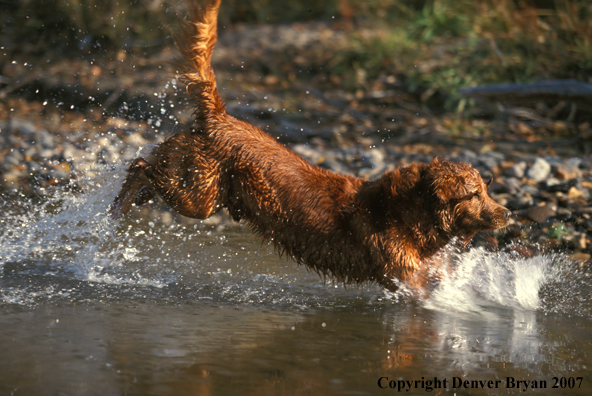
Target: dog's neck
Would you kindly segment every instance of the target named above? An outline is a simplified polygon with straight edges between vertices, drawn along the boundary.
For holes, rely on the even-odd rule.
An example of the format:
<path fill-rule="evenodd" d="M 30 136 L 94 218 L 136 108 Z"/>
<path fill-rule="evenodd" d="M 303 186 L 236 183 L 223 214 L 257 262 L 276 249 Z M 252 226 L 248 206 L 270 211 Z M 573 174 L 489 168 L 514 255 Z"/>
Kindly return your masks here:
<path fill-rule="evenodd" d="M 378 180 L 371 182 L 367 182 L 360 186 L 355 201 L 358 207 L 357 216 L 363 217 L 366 230 L 359 230 L 358 235 L 366 235 L 369 228 L 383 257 L 377 261 L 383 261 L 385 266 L 397 263 L 407 269 L 410 275 L 420 266 L 421 262 L 428 259 L 445 246 L 453 237 L 450 229 L 446 224 L 442 224 L 434 205 L 429 186 L 425 185 L 425 181 L 421 174 L 427 165 L 423 164 L 413 164 L 411 166 L 387 172 Z M 408 278 L 404 273 L 396 275 L 401 279 Z"/>

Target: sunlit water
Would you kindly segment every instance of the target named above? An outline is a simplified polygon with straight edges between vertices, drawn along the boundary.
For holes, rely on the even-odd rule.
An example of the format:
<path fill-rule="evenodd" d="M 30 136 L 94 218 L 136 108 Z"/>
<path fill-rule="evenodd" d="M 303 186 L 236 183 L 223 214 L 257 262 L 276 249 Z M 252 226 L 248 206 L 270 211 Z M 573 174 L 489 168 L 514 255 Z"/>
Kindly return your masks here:
<path fill-rule="evenodd" d="M 168 225 L 133 214 L 120 221 L 113 222 L 105 215 L 122 181 L 124 169 L 104 167 L 77 180 L 82 192 L 56 190 L 43 199 L 31 200 L 14 194 L 0 198 L 0 395 L 109 395 L 310 394 L 321 395 L 401 393 L 394 389 L 381 389 L 378 384 L 387 385 L 393 380 L 447 379 L 448 394 L 497 394 L 522 393 L 517 388 L 507 388 L 506 377 L 546 383 L 548 389 L 534 389 L 537 394 L 588 394 L 592 388 L 590 273 L 560 255 L 538 256 L 527 259 L 504 252 L 494 253 L 477 248 L 462 253 L 449 246 L 438 259 L 448 261 L 450 270 L 435 275 L 427 295 L 402 284 L 400 293 L 388 293 L 374 286 L 348 287 L 321 281 L 318 276 L 275 254 L 272 248 L 240 226 L 219 229 L 210 225 Z M 500 380 L 498 389 L 470 389 L 454 386 L 453 378 L 472 381 Z M 405 394 L 426 394 L 426 387 L 420 383 Z M 563 390 L 550 388 L 564 377 Z"/>

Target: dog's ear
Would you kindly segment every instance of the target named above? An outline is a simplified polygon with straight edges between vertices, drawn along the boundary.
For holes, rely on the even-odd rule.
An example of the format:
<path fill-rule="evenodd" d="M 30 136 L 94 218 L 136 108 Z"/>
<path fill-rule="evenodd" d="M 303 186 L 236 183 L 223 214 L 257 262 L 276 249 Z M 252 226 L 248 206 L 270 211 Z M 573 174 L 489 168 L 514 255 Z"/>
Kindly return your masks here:
<path fill-rule="evenodd" d="M 433 186 L 435 195 L 443 202 L 461 201 L 472 198 L 474 194 L 467 192 L 467 191 L 464 185 L 464 179 L 461 177 L 455 177 L 451 175 L 447 175 L 449 176 L 437 178 L 433 181 L 432 186 Z"/>
<path fill-rule="evenodd" d="M 433 195 L 435 195 L 441 203 L 457 202 L 470 199 L 474 196 L 473 192 L 468 190 L 466 180 L 464 169 L 456 169 L 463 165 L 453 163 L 443 162 L 436 158 L 426 170 L 426 179 L 431 187 Z"/>
<path fill-rule="evenodd" d="M 402 197 L 409 196 L 412 190 L 416 189 L 420 183 L 422 170 L 426 168 L 425 164 L 414 163 L 407 167 L 399 169 L 394 171 L 386 172 L 382 178 L 382 189 L 388 196 L 395 197 Z"/>

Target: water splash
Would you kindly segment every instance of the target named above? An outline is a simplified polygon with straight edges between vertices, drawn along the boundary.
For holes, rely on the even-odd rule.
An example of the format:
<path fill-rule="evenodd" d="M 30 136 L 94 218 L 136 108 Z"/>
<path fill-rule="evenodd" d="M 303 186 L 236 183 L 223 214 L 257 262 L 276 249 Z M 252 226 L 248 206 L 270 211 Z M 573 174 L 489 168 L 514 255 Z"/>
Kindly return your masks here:
<path fill-rule="evenodd" d="M 432 278 L 437 278 L 436 285 L 430 292 L 424 303 L 426 308 L 449 311 L 479 313 L 489 312 L 495 307 L 521 310 L 549 312 L 560 312 L 576 315 L 590 315 L 591 308 L 588 296 L 592 284 L 589 271 L 584 270 L 561 254 L 546 254 L 525 258 L 513 252 L 490 252 L 482 248 L 474 248 L 466 252 L 460 252 L 450 245 L 435 259 L 447 261 L 449 270 L 442 270 L 437 273 L 431 274 Z"/>
<path fill-rule="evenodd" d="M 13 270 L 25 266 L 32 272 L 72 276 L 77 279 L 111 283 L 118 282 L 133 281 L 133 277 L 116 277 L 103 271 L 106 268 L 115 268 L 121 265 L 123 261 L 138 260 L 142 257 L 136 248 L 126 246 L 115 237 L 120 231 L 107 214 L 109 205 L 113 200 L 124 173 L 124 167 L 115 167 L 102 166 L 75 181 L 76 189 L 82 189 L 82 193 L 60 190 L 39 200 L 22 197 L 3 197 L 3 212 L 0 220 L 5 226 L 0 233 L 0 268 Z M 149 282 L 155 285 L 159 282 Z"/>
<path fill-rule="evenodd" d="M 345 289 L 340 285 L 336 288 L 324 286 L 317 277 L 292 263 L 279 260 L 272 250 L 246 231 L 215 232 L 200 226 L 169 225 L 154 219 L 131 216 L 113 223 L 107 213 L 125 174 L 124 166 L 111 167 L 104 165 L 80 177 L 76 182 L 83 193 L 57 189 L 51 196 L 35 200 L 19 197 L 0 197 L 0 298 L 0 302 L 16 304 L 30 304 L 41 299 L 56 299 L 84 293 L 89 284 L 116 288 L 99 293 L 125 296 L 152 295 L 156 299 L 206 299 L 239 303 L 303 306 L 347 306 L 358 299 L 380 305 L 387 301 L 399 303 L 418 303 L 426 308 L 443 312 L 472 313 L 483 315 L 497 308 L 517 310 L 565 313 L 572 315 L 589 315 L 592 311 L 589 300 L 592 284 L 590 273 L 558 254 L 523 258 L 515 254 L 502 252 L 492 253 L 478 247 L 462 253 L 450 246 L 434 259 L 444 261 L 448 269 L 430 274 L 429 296 L 400 281 L 400 291 L 394 294 L 380 291 L 376 288 Z M 54 289 L 54 279 L 61 279 L 63 284 L 60 289 Z M 37 276 L 37 284 L 30 281 L 30 276 Z M 72 285 L 73 280 L 85 285 Z M 136 287 L 145 288 L 137 293 Z"/>

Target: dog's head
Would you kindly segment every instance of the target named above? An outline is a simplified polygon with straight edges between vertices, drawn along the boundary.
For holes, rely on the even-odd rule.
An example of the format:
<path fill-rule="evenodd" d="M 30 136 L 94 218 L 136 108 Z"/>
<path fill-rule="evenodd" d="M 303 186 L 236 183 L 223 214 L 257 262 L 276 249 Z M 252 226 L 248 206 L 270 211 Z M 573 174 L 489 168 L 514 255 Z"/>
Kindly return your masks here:
<path fill-rule="evenodd" d="M 436 220 L 441 223 L 437 225 L 452 236 L 456 236 L 468 243 L 477 232 L 497 230 L 508 225 L 511 212 L 488 196 L 487 189 L 493 179 L 485 183 L 476 169 L 467 164 L 444 161 L 437 158 L 426 167 L 424 175 L 428 188 L 431 192 L 430 203 L 436 215 Z"/>

